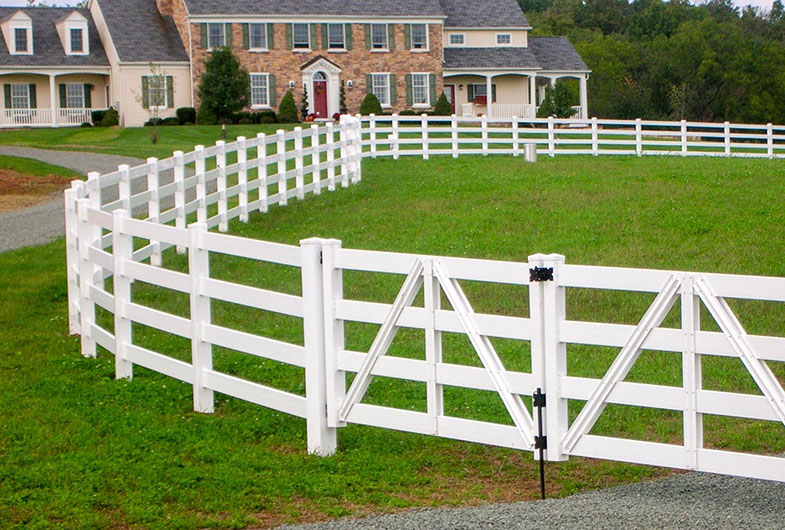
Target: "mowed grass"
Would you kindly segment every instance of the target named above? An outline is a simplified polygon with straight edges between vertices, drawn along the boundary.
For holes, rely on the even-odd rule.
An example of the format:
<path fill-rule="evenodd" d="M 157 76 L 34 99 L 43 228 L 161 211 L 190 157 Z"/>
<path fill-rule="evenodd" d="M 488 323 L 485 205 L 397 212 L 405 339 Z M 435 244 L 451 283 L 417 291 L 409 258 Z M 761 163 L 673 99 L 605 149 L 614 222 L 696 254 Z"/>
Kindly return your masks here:
<path fill-rule="evenodd" d="M 215 415 L 193 414 L 190 387 L 136 366 L 134 381 L 115 381 L 112 356 L 100 350 L 97 360 L 80 357 L 77 337 L 68 337 L 63 241 L 51 245 L 0 254 L 0 293 L 6 302 L 0 309 L 0 374 L 0 525 L 40 527 L 100 527 L 115 526 L 169 528 L 272 526 L 279 523 L 418 507 L 536 499 L 537 465 L 527 453 L 360 426 L 341 428 L 337 455 L 325 459 L 305 454 L 305 421 L 219 395 Z M 784 276 L 785 189 L 781 163 L 769 160 L 653 158 L 543 158 L 532 166 L 518 158 L 364 160 L 364 180 L 358 185 L 252 216 L 248 224 L 232 222 L 232 234 L 292 244 L 310 236 L 341 238 L 345 247 L 522 261 L 535 252 L 560 252 L 572 263 Z M 592 488 L 662 476 L 667 470 L 577 458 L 548 467 L 548 495 L 561 496 Z M 674 443 L 681 441 L 681 415 L 631 407 L 610 407 L 592 432 Z M 781 424 L 706 418 L 706 445 L 744 451 L 779 452 L 785 450 Z M 654 296 L 569 290 L 568 319 L 636 323 Z M 299 294 L 299 270 L 213 255 L 210 262 L 213 277 Z M 304 392 L 302 370 L 215 348 L 216 368 L 295 393 Z M 298 320 L 215 302 L 214 322 L 301 344 Z M 461 282 L 477 312 L 528 316 L 528 290 Z M 445 399 L 448 414 L 510 423 L 497 395 L 446 388 Z M 627 380 L 679 386 L 682 370 L 679 354 L 645 352 Z M 423 411 L 424 386 L 378 377 L 371 385 L 367 402 Z M 345 297 L 390 302 L 403 281 L 401 276 L 345 273 Z M 785 313 L 780 304 L 730 302 L 749 332 L 782 336 Z M 754 385 L 735 359 L 704 359 L 704 387 L 755 393 Z M 569 347 L 569 374 L 600 378 L 617 352 L 608 348 Z M 189 359 L 189 342 L 136 325 L 135 342 L 181 359 Z M 133 295 L 138 302 L 187 316 L 187 298 L 136 282 Z M 528 343 L 493 340 L 507 368 L 528 371 Z M 479 365 L 464 336 L 445 334 L 446 361 Z M 402 331 L 389 354 L 422 358 L 422 332 Z M 377 327 L 347 324 L 347 349 L 367 350 Z M 184 270 L 185 259 L 169 251 L 164 266 Z M 679 322 L 677 308 L 664 325 L 675 326 Z M 705 314 L 704 329 L 716 329 Z"/>

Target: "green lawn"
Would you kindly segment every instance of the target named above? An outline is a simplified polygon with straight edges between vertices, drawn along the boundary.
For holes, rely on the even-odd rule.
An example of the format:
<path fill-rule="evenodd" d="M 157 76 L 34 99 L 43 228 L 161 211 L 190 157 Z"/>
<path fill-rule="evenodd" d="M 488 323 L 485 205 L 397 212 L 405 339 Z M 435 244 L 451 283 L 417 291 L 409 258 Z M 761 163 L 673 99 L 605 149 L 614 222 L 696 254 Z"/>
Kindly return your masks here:
<path fill-rule="evenodd" d="M 114 381 L 113 358 L 101 350 L 98 359 L 81 359 L 77 337 L 68 337 L 63 240 L 50 245 L 0 254 L 0 341 L 4 346 L 0 362 L 0 526 L 190 528 L 259 526 L 420 506 L 461 505 L 537 498 L 537 466 L 527 453 L 358 426 L 340 429 L 338 454 L 326 459 L 306 455 L 304 421 L 219 395 L 215 415 L 193 414 L 190 387 L 136 366 L 134 381 Z M 232 222 L 233 234 L 293 244 L 312 236 L 340 238 L 347 247 L 524 261 L 534 252 L 560 252 L 572 263 L 785 276 L 785 190 L 780 161 L 731 159 L 542 157 L 534 166 L 510 157 L 364 160 L 364 179 L 359 185 L 251 216 L 249 224 Z M 577 458 L 548 467 L 549 495 L 561 496 L 592 488 L 664 475 L 667 470 Z M 592 432 L 677 443 L 681 440 L 681 416 L 633 407 L 610 407 Z M 706 445 L 761 452 L 785 452 L 781 424 L 706 418 Z M 653 296 L 569 290 L 567 318 L 631 323 L 640 318 Z M 263 266 L 239 258 L 211 257 L 212 276 L 294 293 L 299 291 L 298 271 L 281 266 Z M 303 393 L 302 371 L 216 348 L 216 368 L 294 392 Z M 297 320 L 214 302 L 214 322 L 298 343 L 302 330 Z M 526 289 L 461 283 L 477 311 L 527 316 L 529 303 Z M 509 423 L 496 395 L 448 389 L 445 404 L 450 414 Z M 678 385 L 681 376 L 679 355 L 646 351 L 627 380 Z M 419 410 L 424 406 L 424 387 L 377 377 L 366 401 Z M 749 332 L 782 335 L 785 312 L 780 304 L 731 302 Z M 391 302 L 402 278 L 346 272 L 346 297 Z M 703 384 L 708 388 L 755 392 L 737 360 L 706 359 Z M 598 378 L 615 354 L 607 348 L 570 347 L 568 373 Z M 189 358 L 187 341 L 135 325 L 135 341 L 174 357 Z M 179 314 L 188 314 L 184 297 L 136 282 L 134 300 Z M 527 369 L 528 345 L 509 341 L 493 341 L 508 368 Z M 445 336 L 446 361 L 478 365 L 465 337 Z M 401 333 L 390 355 L 422 357 L 422 333 Z M 368 348 L 375 326 L 348 325 L 347 348 Z M 183 257 L 167 252 L 163 265 L 177 270 L 187 266 Z M 705 329 L 716 329 L 705 315 Z M 665 324 L 679 321 L 676 313 Z"/>

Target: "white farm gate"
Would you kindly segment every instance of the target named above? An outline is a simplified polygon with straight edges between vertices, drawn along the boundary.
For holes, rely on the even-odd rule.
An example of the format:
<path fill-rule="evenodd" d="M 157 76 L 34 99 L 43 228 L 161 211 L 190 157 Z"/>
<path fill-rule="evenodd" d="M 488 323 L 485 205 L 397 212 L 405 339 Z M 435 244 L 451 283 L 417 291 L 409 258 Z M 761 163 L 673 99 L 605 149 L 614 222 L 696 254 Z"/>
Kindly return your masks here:
<path fill-rule="evenodd" d="M 785 278 L 569 265 L 561 255 L 531 255 L 526 263 L 343 249 L 338 240 L 308 239 L 295 246 L 252 240 L 209 231 L 214 226 L 225 232 L 232 217 L 247 220 L 250 211 L 265 211 L 271 205 L 360 181 L 362 131 L 358 119 L 346 118 L 339 125 L 244 139 L 132 168 L 78 182 L 66 194 L 70 329 L 82 336 L 82 354 L 94 357 L 97 345 L 116 356 L 116 377 L 131 377 L 136 364 L 193 385 L 194 410 L 212 413 L 215 391 L 307 419 L 308 451 L 328 456 L 337 449 L 337 431 L 346 424 L 360 424 L 532 451 L 547 444 L 546 459 L 554 462 L 580 456 L 785 481 L 785 460 L 779 457 L 705 448 L 704 420 L 707 415 L 785 423 L 785 393 L 777 376 L 785 359 L 785 337 L 748 334 L 726 299 L 785 302 Z M 668 411 L 682 416 L 681 441 L 670 443 L 592 432 L 610 404 Z M 570 311 L 568 290 L 645 293 L 654 297 L 636 324 L 566 318 Z M 220 371 L 212 365 L 215 346 L 304 369 L 305 392 L 291 392 Z M 210 262 L 218 254 L 299 269 L 300 294 L 285 293 L 211 276 Z M 225 302 L 263 313 L 281 314 L 302 322 L 302 340 L 275 339 L 215 321 L 211 301 Z M 499 397 L 510 422 L 500 423 L 450 415 L 444 404 L 448 387 L 490 392 Z M 374 378 L 390 378 L 425 385 L 424 410 L 405 410 L 365 399 Z M 704 387 L 702 369 L 705 358 L 738 358 L 756 389 L 747 393 Z M 345 296 L 344 272 L 401 277 L 401 287 L 393 299 L 370 302 Z M 637 382 L 628 377 L 643 351 L 681 357 L 680 384 Z M 568 371 L 568 349 L 572 344 L 618 350 L 604 375 L 580 378 Z M 472 295 L 478 286 L 504 286 L 528 301 L 528 311 L 506 314 L 479 309 Z M 188 311 L 179 315 L 136 300 L 135 281 L 184 294 L 190 299 Z M 180 359 L 138 342 L 133 330 L 140 324 L 190 341 L 189 353 Z M 406 357 L 388 354 L 400 329 L 417 330 L 425 337 L 420 356 Z M 445 334 L 466 336 L 477 361 L 474 365 L 448 360 L 443 350 Z M 356 352 L 346 347 L 346 326 L 355 323 L 379 327 L 369 349 Z M 494 345 L 497 340 L 511 341 L 530 354 L 529 366 L 512 369 Z M 188 266 L 178 270 L 164 266 L 161 252 L 173 247 L 188 256 Z M 536 408 L 545 415 L 540 431 L 528 400 L 540 389 L 545 396 Z M 119 199 L 106 202 L 101 193 L 117 185 Z M 678 325 L 663 325 L 673 308 L 678 308 Z M 148 212 L 144 219 L 132 219 L 129 210 L 141 207 Z M 134 179 L 147 183 L 146 189 L 132 194 Z M 172 169 L 172 184 L 162 184 L 162 172 Z M 226 153 L 237 152 L 237 163 L 228 163 Z M 175 198 L 172 208 L 162 207 L 167 196 Z M 111 319 L 96 316 L 97 307 Z M 700 321 L 706 313 L 714 323 Z M 227 179 L 237 173 L 237 185 Z"/>

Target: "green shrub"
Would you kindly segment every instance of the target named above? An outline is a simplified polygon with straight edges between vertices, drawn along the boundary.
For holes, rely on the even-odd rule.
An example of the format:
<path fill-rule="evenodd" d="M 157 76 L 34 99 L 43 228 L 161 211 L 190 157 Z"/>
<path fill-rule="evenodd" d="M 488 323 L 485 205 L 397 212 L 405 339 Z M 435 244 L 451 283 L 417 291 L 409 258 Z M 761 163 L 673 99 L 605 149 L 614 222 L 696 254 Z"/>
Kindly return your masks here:
<path fill-rule="evenodd" d="M 363 100 L 360 107 L 359 112 L 363 115 L 378 114 L 382 114 L 382 108 L 380 103 L 377 97 L 372 93 L 368 93 Z"/>
<path fill-rule="evenodd" d="M 178 117 L 168 117 L 161 120 L 160 124 L 166 126 L 176 126 L 180 125 L 180 121 Z"/>
<path fill-rule="evenodd" d="M 291 91 L 287 91 L 281 100 L 277 117 L 277 123 L 299 123 L 298 115 L 298 111 L 295 104 L 294 98 Z"/>
<path fill-rule="evenodd" d="M 113 108 L 109 108 L 103 118 L 101 122 L 101 127 L 110 127 L 119 125 L 119 116 L 117 110 Z"/>
<path fill-rule="evenodd" d="M 142 125 L 145 127 L 156 126 L 160 126 L 162 123 L 163 119 L 161 118 L 151 118 Z"/>
<path fill-rule="evenodd" d="M 276 123 L 276 118 L 273 116 L 261 116 L 259 120 L 259 124 L 272 124 Z"/>
<path fill-rule="evenodd" d="M 443 91 L 437 100 L 434 109 L 433 114 L 437 116 L 448 116 L 452 114 L 452 110 L 449 102 L 444 92 Z"/>
<path fill-rule="evenodd" d="M 92 111 L 91 112 L 91 122 L 97 126 L 101 126 L 100 125 L 105 116 L 107 112 L 107 110 L 94 110 Z"/>
<path fill-rule="evenodd" d="M 180 124 L 183 125 L 190 124 L 194 124 L 196 121 L 196 109 L 192 107 L 181 107 L 176 110 L 176 115 Z"/>
<path fill-rule="evenodd" d="M 403 110 L 398 114 L 401 116 L 416 116 L 417 114 L 418 113 L 413 110 L 409 109 L 405 109 L 407 110 Z"/>
<path fill-rule="evenodd" d="M 196 123 L 200 125 L 215 125 L 218 123 L 218 119 L 205 105 L 200 106 L 196 116 Z"/>
<path fill-rule="evenodd" d="M 256 112 L 252 113 L 255 124 L 264 123 L 275 123 L 276 115 L 274 111 L 270 110 L 262 110 L 264 111 Z M 267 121 L 263 122 L 262 119 L 269 118 L 273 121 Z"/>
<path fill-rule="evenodd" d="M 249 125 L 254 124 L 254 123 L 253 119 L 249 118 L 241 118 L 237 123 L 241 125 Z"/>
<path fill-rule="evenodd" d="M 568 118 L 573 116 L 576 111 L 572 107 L 570 103 L 571 96 L 567 85 L 558 81 L 553 89 L 550 85 L 546 86 L 545 96 L 537 113 L 537 118 L 546 118 L 552 116 L 556 118 Z"/>
<path fill-rule="evenodd" d="M 93 127 L 93 125 L 89 122 L 83 122 L 80 126 L 80 127 L 85 128 Z"/>

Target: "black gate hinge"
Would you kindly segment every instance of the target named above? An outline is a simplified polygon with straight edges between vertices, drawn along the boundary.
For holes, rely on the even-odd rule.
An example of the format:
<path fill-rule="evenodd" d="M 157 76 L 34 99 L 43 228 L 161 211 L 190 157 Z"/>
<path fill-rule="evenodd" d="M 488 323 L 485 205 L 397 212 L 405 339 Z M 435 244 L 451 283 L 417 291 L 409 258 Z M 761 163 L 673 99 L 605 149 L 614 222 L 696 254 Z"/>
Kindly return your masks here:
<path fill-rule="evenodd" d="M 537 449 L 547 449 L 547 436 L 535 436 L 534 439 L 535 443 L 534 448 Z"/>
<path fill-rule="evenodd" d="M 539 391 L 539 389 L 532 394 L 533 399 L 533 407 L 546 407 L 546 394 Z"/>
<path fill-rule="evenodd" d="M 323 264 L 323 251 L 320 251 L 320 264 Z"/>
<path fill-rule="evenodd" d="M 530 277 L 529 281 L 531 282 L 554 281 L 553 271 L 553 267 L 535 267 L 530 269 Z"/>

